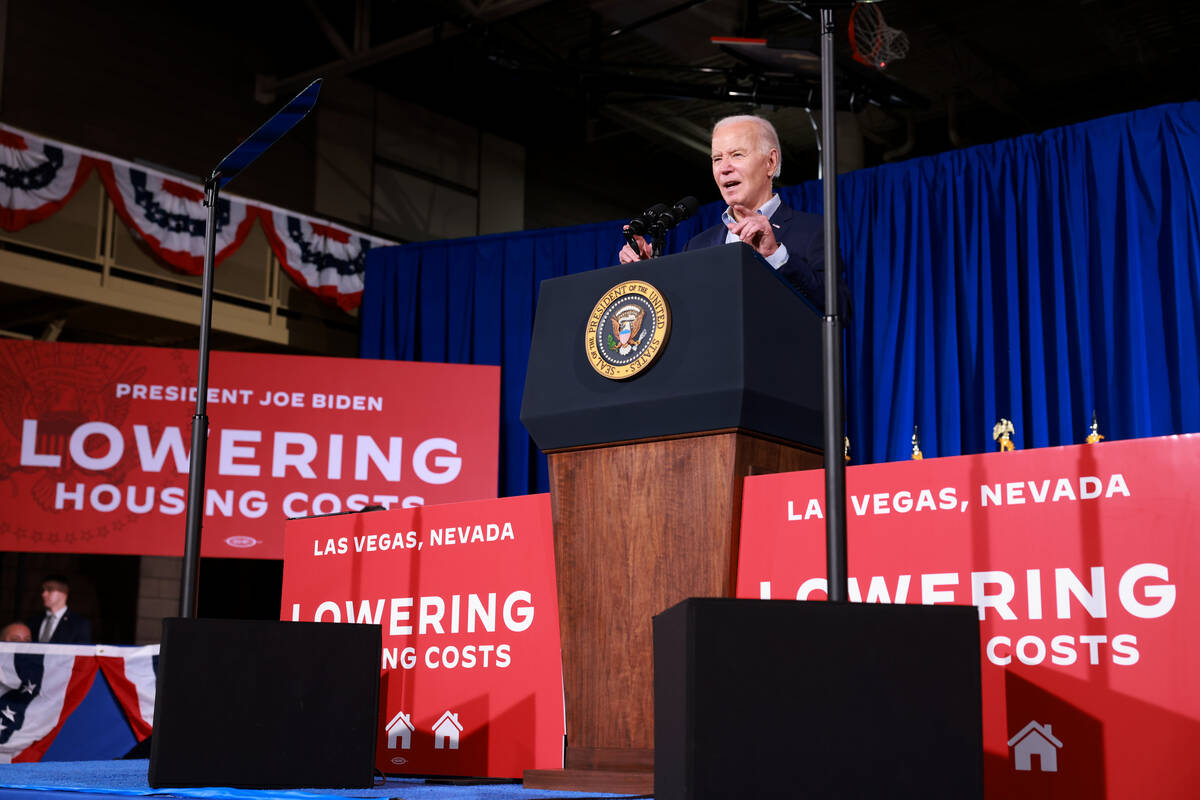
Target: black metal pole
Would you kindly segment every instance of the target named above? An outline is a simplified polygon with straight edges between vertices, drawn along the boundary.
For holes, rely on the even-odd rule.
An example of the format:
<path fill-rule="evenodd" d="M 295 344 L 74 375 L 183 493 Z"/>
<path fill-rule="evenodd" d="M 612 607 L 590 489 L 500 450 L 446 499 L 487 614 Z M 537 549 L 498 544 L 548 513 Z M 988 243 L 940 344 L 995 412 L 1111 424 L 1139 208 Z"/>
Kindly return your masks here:
<path fill-rule="evenodd" d="M 215 256 L 215 235 L 219 189 L 219 173 L 213 173 L 205 184 L 205 204 L 208 208 L 202 290 L 202 307 L 199 348 L 196 408 L 192 421 L 192 429 L 187 504 L 187 520 L 180 603 L 180 617 L 195 618 L 197 610 L 198 575 L 204 511 L 206 448 L 209 425 L 206 410 Z"/>
<path fill-rule="evenodd" d="M 824 206 L 825 294 L 825 315 L 823 320 L 824 426 L 824 463 L 826 507 L 827 591 L 829 601 L 844 602 L 848 600 L 845 463 L 842 455 L 845 432 L 843 389 L 842 332 L 838 304 L 840 276 L 837 233 L 835 88 L 834 83 L 834 24 L 832 8 L 822 8 L 820 12 L 821 26 L 821 88 L 823 124 L 822 133 L 822 175 Z"/>
<path fill-rule="evenodd" d="M 199 348 L 196 411 L 193 418 L 187 503 L 187 517 L 179 616 L 186 618 L 195 617 L 197 610 L 198 577 L 205 499 L 206 447 L 209 427 L 206 413 L 215 258 L 216 226 L 219 190 L 268 149 L 305 117 L 315 104 L 323 80 L 316 79 L 299 93 L 218 163 L 205 183 L 205 204 L 208 208 L 205 244 Z"/>

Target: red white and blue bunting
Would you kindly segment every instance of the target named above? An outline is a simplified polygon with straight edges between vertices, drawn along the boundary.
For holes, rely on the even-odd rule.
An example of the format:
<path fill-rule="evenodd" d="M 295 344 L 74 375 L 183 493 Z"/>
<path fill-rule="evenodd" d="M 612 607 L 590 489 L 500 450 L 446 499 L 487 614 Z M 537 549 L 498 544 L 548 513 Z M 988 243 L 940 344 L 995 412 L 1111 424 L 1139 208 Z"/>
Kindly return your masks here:
<path fill-rule="evenodd" d="M 93 160 L 80 151 L 43 140 L 28 134 L 0 127 L 0 228 L 12 232 L 18 231 L 30 224 L 46 218 L 58 211 L 80 188 L 92 169 Z"/>
<path fill-rule="evenodd" d="M 204 204 L 204 192 L 201 187 L 169 178 L 161 174 L 117 162 L 99 162 L 98 169 L 116 210 L 122 219 L 158 256 L 177 269 L 190 274 L 202 274 L 208 212 Z M 221 196 L 218 203 L 215 263 L 219 263 L 241 245 L 249 233 L 255 217 L 246 202 Z"/>
<path fill-rule="evenodd" d="M 128 647 L 0 643 L 0 763 L 39 761 L 54 741 L 66 720 L 87 695 L 99 670 L 103 672 L 138 741 L 144 740 L 151 732 L 156 684 L 155 662 L 160 646 Z"/>
<path fill-rule="evenodd" d="M 76 653 L 93 649 L 63 645 L 42 645 L 43 652 L 21 652 L 31 650 L 30 646 L 9 645 L 0 648 L 0 763 L 10 763 L 14 761 L 38 761 L 49 746 L 67 718 L 83 699 L 91 685 L 97 669 L 96 658 Z"/>
<path fill-rule="evenodd" d="M 97 649 L 97 658 L 100 668 L 125 715 L 137 740 L 142 741 L 152 733 L 157 682 L 156 658 L 159 653 L 159 645 L 131 648 L 102 647 Z"/>
<path fill-rule="evenodd" d="M 201 274 L 203 266 L 207 214 L 202 186 L 114 158 L 42 139 L 0 124 L 0 228 L 15 232 L 60 210 L 96 168 L 118 215 L 149 250 L 168 266 L 189 274 Z M 275 256 L 294 281 L 348 312 L 361 304 L 366 252 L 373 247 L 395 243 L 278 208 L 222 194 L 218 207 L 215 260 L 217 265 L 243 245 L 256 219 L 261 222 Z"/>
<path fill-rule="evenodd" d="M 361 303 L 366 252 L 373 247 L 390 244 L 385 240 L 360 234 L 309 218 L 278 210 L 268 211 L 261 211 L 261 220 L 275 255 L 292 278 L 316 293 L 331 300 L 346 311 L 356 307 Z"/>

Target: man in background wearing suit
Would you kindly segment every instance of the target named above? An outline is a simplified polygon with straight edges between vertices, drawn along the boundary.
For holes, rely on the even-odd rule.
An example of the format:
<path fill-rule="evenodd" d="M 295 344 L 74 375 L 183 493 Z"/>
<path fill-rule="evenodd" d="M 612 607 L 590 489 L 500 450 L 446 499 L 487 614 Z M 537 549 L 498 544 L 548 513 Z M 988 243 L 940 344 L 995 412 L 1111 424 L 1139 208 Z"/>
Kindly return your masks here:
<path fill-rule="evenodd" d="M 717 122 L 712 133 L 712 175 L 727 206 L 720 223 L 700 233 L 687 242 L 684 251 L 742 241 L 752 247 L 771 266 L 798 288 L 819 309 L 824 309 L 824 247 L 823 222 L 820 216 L 797 211 L 783 205 L 772 184 L 781 173 L 781 153 L 777 132 L 768 121 L 756 116 L 731 116 Z M 618 256 L 623 264 L 650 257 L 650 245 L 638 236 L 639 253 L 626 244 Z M 849 310 L 849 294 L 843 281 L 839 281 L 839 314 L 845 319 Z"/>
<path fill-rule="evenodd" d="M 69 593 L 69 585 L 66 578 L 61 576 L 49 576 L 42 583 L 41 595 L 45 611 L 44 615 L 31 618 L 27 623 L 35 637 L 34 641 L 41 643 L 72 644 L 92 644 L 90 622 L 84 617 L 70 611 L 67 605 Z"/>

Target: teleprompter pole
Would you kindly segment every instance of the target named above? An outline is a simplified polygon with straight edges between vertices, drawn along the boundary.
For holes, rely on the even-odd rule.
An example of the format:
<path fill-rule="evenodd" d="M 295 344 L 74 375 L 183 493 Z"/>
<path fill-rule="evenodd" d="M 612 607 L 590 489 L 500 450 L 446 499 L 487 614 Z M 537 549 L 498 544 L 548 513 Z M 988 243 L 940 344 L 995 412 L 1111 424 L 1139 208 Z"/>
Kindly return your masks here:
<path fill-rule="evenodd" d="M 824 238 L 825 314 L 823 319 L 824 459 L 828 599 L 835 602 L 847 602 L 848 596 L 845 463 L 841 456 L 845 433 L 842 346 L 842 327 L 838 304 L 840 276 L 837 231 L 835 87 L 834 74 L 834 24 L 832 8 L 823 7 L 820 11 L 821 39 L 822 168 Z"/>
<path fill-rule="evenodd" d="M 208 424 L 206 410 L 215 255 L 215 237 L 220 179 L 219 173 L 214 172 L 205 183 L 205 204 L 208 209 L 202 289 L 202 307 L 199 346 L 196 411 L 192 419 L 191 444 L 187 504 L 187 514 L 180 608 L 180 617 L 191 618 L 197 614 L 198 575 L 204 503 L 206 451 Z"/>
<path fill-rule="evenodd" d="M 215 248 L 220 189 L 304 118 L 315 104 L 322 82 L 320 78 L 311 83 L 220 161 L 205 183 L 205 204 L 208 209 L 205 241 L 196 407 L 192 422 L 184 552 L 181 581 L 180 617 L 191 618 L 197 615 L 198 579 L 205 498 L 206 449 L 209 426 L 206 412 L 215 260 Z"/>

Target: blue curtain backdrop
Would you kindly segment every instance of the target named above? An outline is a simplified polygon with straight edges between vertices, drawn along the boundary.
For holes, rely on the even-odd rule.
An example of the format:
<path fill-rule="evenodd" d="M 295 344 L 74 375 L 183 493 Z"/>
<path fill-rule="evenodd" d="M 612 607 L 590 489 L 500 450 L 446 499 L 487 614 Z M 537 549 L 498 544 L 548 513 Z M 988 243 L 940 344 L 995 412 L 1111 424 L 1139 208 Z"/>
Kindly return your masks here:
<path fill-rule="evenodd" d="M 847 420 L 854 464 L 908 458 L 915 423 L 927 458 L 992 450 L 991 428 L 1001 416 L 1013 420 L 1018 448 L 1081 443 L 1094 410 L 1108 439 L 1200 432 L 1200 102 L 1152 108 L 1001 142 L 851 173 L 839 178 L 839 238 L 854 304 L 846 341 Z M 365 357 L 500 365 L 502 369 L 500 492 L 503 496 L 547 489 L 546 468 L 518 419 L 538 283 L 546 278 L 610 265 L 621 243 L 619 222 L 408 245 L 369 251 L 363 304 L 361 354 Z M 800 210 L 822 212 L 819 181 L 780 189 L 784 202 Z M 719 218 L 720 206 L 712 203 L 675 232 L 669 251 Z"/>

